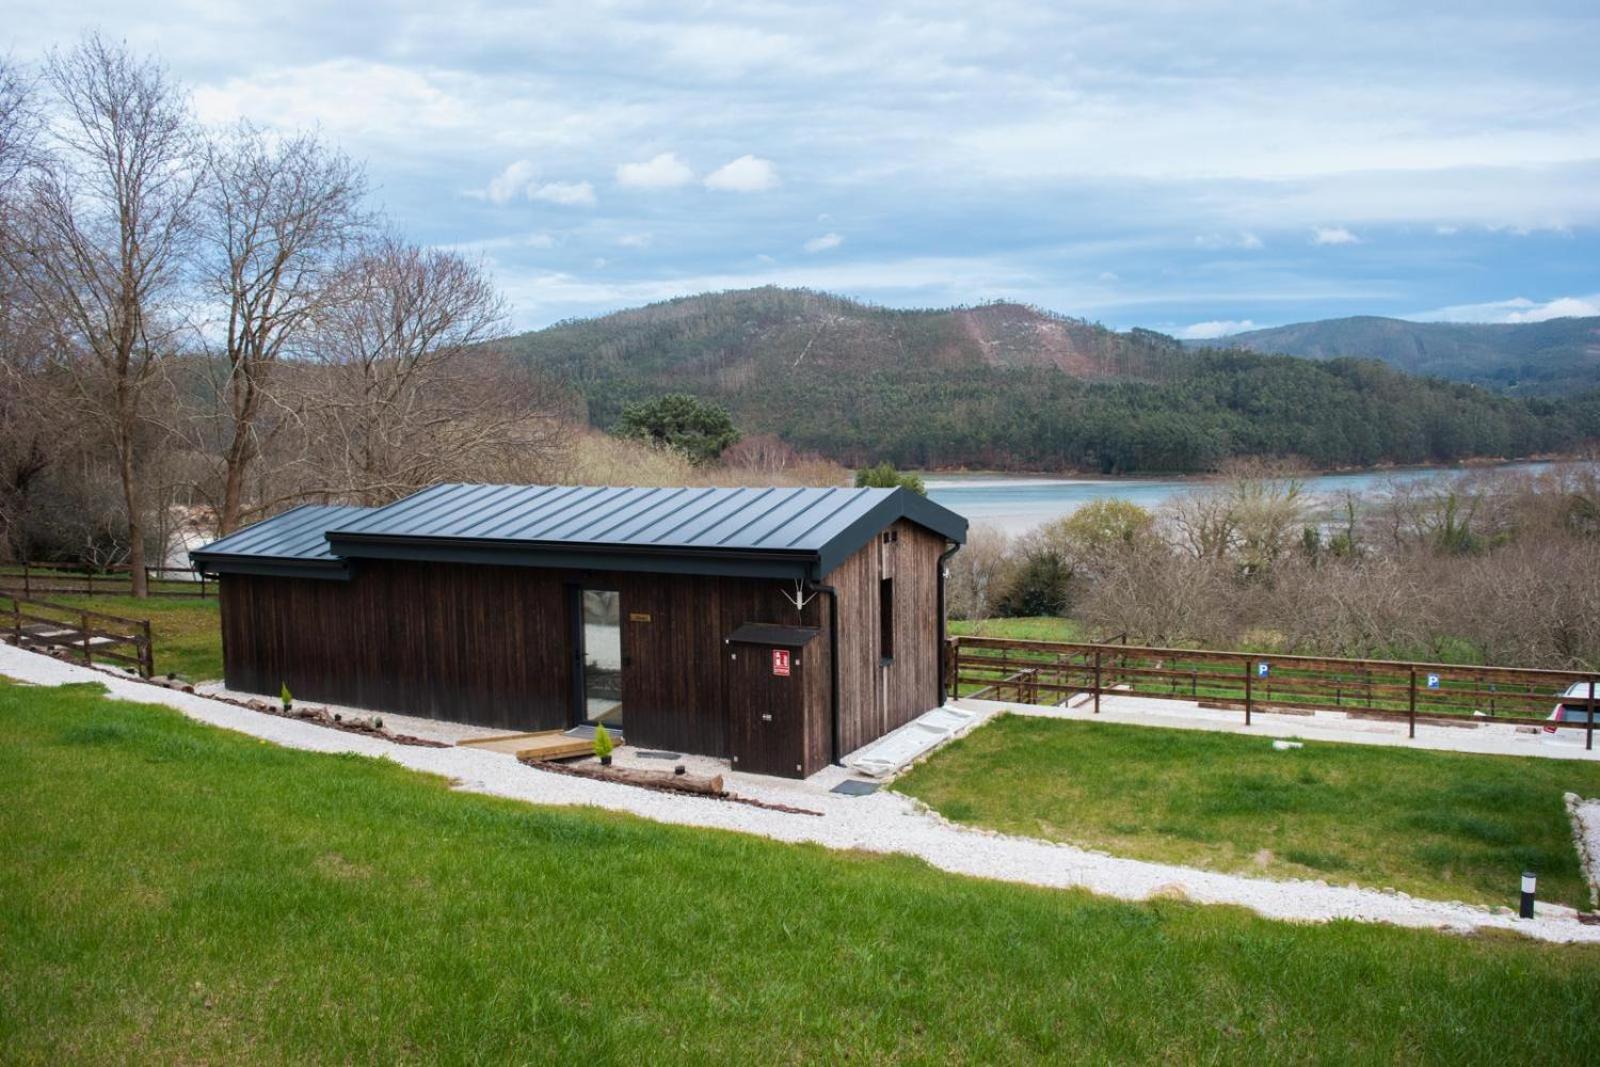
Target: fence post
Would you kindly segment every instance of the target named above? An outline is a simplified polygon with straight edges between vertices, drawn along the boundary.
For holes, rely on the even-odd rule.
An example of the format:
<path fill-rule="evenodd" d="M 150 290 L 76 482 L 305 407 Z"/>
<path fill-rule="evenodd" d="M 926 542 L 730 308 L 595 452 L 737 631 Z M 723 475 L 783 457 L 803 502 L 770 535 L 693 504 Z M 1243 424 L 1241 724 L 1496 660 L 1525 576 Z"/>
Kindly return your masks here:
<path fill-rule="evenodd" d="M 1250 726 L 1252 722 L 1253 700 L 1253 665 L 1247 657 L 1244 666 L 1245 703 L 1246 726 Z"/>
<path fill-rule="evenodd" d="M 1586 710 L 1586 750 L 1592 750 L 1593 744 L 1596 688 L 1596 680 L 1591 677 L 1588 687 L 1588 704 Z"/>
<path fill-rule="evenodd" d="M 30 568 L 28 562 L 24 560 L 23 567 L 23 571 L 24 597 L 31 599 L 31 587 Z"/>
<path fill-rule="evenodd" d="M 1097 647 L 1094 656 L 1094 693 L 1093 714 L 1100 714 L 1101 687 L 1101 652 Z"/>
<path fill-rule="evenodd" d="M 140 621 L 143 642 L 140 657 L 143 677 L 149 679 L 154 677 L 153 652 L 153 644 L 149 619 L 145 619 Z"/>
<path fill-rule="evenodd" d="M 80 615 L 81 628 L 80 638 L 85 666 L 92 666 L 92 657 L 90 641 L 90 630 L 87 611 Z"/>
<path fill-rule="evenodd" d="M 1409 671 L 1408 704 L 1408 734 L 1411 739 L 1415 739 L 1416 689 L 1416 667 L 1411 667 Z"/>

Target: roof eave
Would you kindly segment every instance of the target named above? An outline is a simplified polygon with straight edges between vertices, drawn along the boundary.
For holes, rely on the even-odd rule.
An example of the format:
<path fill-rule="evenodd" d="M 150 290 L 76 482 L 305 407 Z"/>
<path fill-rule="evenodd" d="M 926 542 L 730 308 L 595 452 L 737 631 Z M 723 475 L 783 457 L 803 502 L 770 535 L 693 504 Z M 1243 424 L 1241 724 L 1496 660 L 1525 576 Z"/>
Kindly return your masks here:
<path fill-rule="evenodd" d="M 332 551 L 348 559 L 379 559 L 537 567 L 557 569 L 674 573 L 803 580 L 816 564 L 817 553 L 809 551 L 761 551 L 744 548 L 715 550 L 671 546 L 593 545 L 578 547 L 569 544 L 361 534 L 330 531 L 327 536 Z"/>

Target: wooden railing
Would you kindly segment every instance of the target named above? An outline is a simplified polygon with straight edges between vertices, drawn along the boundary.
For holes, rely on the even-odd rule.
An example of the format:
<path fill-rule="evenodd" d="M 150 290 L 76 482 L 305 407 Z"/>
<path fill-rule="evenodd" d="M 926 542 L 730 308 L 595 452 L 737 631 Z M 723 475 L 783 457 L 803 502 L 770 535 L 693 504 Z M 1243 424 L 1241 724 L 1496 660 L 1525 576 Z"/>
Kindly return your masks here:
<path fill-rule="evenodd" d="M 0 565 L 0 590 L 19 593 L 26 598 L 41 595 L 128 596 L 132 591 L 132 573 L 125 564 L 101 570 L 76 564 L 26 562 L 17 564 Z M 186 567 L 148 566 L 144 568 L 149 595 L 157 597 L 213 597 L 217 595 L 217 582 L 202 572 Z"/>
<path fill-rule="evenodd" d="M 1247 725 L 1259 710 L 1342 711 L 1358 716 L 1407 720 L 1414 738 L 1416 721 L 1458 723 L 1464 719 L 1585 730 L 1587 743 L 1592 748 L 1600 673 L 1159 648 L 1103 642 L 1082 644 L 963 636 L 950 638 L 946 653 L 946 674 L 956 695 L 1039 704 L 1060 704 L 1080 695 L 1090 699 L 1097 713 L 1104 695 L 1180 700 L 1242 711 Z M 1583 723 L 1551 723 L 1548 717 L 1558 703 L 1589 710 Z M 1561 697 L 1574 683 L 1588 683 L 1582 697 Z"/>
<path fill-rule="evenodd" d="M 41 651 L 66 650 L 89 666 L 100 660 L 133 668 L 145 679 L 154 675 L 153 647 L 149 620 L 132 619 L 0 592 L 0 621 L 6 640 L 19 647 Z"/>

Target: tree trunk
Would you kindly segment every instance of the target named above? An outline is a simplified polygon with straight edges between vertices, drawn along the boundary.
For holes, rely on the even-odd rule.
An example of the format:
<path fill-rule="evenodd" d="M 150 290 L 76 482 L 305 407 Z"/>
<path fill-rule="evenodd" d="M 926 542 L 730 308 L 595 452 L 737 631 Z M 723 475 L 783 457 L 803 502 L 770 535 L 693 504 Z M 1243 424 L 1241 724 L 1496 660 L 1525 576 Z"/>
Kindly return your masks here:
<path fill-rule="evenodd" d="M 250 446 L 247 427 L 236 424 L 233 439 L 224 456 L 225 474 L 223 498 L 218 527 L 219 536 L 225 536 L 239 527 L 242 508 L 242 492 L 248 469 L 254 451 Z"/>
<path fill-rule="evenodd" d="M 125 504 L 129 543 L 129 564 L 132 596 L 140 599 L 148 597 L 148 588 L 144 539 L 145 531 L 138 504 L 137 484 L 131 452 L 131 443 L 125 442 L 119 450 L 119 471 Z"/>

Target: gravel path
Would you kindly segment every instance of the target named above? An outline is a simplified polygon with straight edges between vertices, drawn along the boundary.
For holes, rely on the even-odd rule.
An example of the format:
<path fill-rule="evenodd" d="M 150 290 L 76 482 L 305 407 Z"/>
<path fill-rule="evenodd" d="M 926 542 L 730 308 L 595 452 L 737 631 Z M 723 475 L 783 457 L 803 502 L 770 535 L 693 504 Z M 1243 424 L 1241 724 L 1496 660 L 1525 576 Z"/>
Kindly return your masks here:
<path fill-rule="evenodd" d="M 1464 932 L 1484 928 L 1511 929 L 1545 941 L 1600 943 L 1600 926 L 1579 924 L 1572 909 L 1541 905 L 1539 918 L 1522 922 L 1508 910 L 1411 898 L 1406 895 L 1299 881 L 1271 881 L 1114 857 L 1068 846 L 953 826 L 892 791 L 850 799 L 821 791 L 847 774 L 835 767 L 801 784 L 726 772 L 727 783 L 739 796 L 818 811 L 823 817 L 786 813 L 708 799 L 674 795 L 541 771 L 521 765 L 511 755 L 472 749 L 411 747 L 254 712 L 196 695 L 167 690 L 0 644 L 0 674 L 39 685 L 100 681 L 117 698 L 170 706 L 196 720 L 299 749 L 383 757 L 414 770 L 446 776 L 464 790 L 551 805 L 582 805 L 632 813 L 661 822 L 757 834 L 785 842 L 813 842 L 830 848 L 906 853 L 952 873 L 1048 887 L 1077 887 L 1129 901 L 1159 896 L 1246 907 L 1270 919 L 1319 922 L 1337 918 Z"/>

